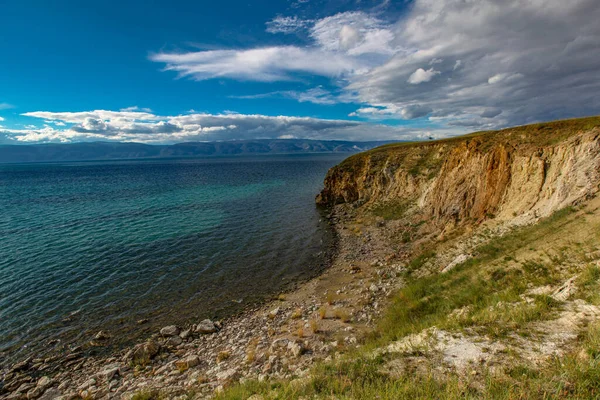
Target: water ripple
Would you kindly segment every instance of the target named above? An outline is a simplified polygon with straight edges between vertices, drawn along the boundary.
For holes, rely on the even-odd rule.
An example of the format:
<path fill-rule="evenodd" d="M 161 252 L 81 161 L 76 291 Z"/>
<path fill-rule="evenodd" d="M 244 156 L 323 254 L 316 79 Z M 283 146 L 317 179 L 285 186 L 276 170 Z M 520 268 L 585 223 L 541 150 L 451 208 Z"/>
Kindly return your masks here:
<path fill-rule="evenodd" d="M 331 235 L 320 222 L 314 199 L 327 169 L 341 160 L 339 155 L 297 155 L 281 157 L 248 158 L 61 164 L 0 165 L 0 298 L 0 351 L 9 355 L 7 360 L 19 358 L 32 351 L 42 353 L 50 349 L 48 339 L 61 338 L 61 345 L 88 340 L 101 328 L 129 340 L 167 323 L 182 323 L 204 317 L 224 316 L 233 310 L 233 301 L 243 297 L 248 301 L 280 291 L 286 281 L 314 274 L 324 262 L 323 243 L 329 243 Z M 151 323 L 141 330 L 134 321 L 150 317 Z"/>

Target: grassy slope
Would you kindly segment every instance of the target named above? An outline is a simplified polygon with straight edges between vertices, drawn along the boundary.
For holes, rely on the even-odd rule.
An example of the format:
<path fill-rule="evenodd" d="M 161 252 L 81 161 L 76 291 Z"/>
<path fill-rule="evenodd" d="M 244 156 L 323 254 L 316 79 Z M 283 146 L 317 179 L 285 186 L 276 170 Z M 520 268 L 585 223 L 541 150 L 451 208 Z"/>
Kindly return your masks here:
<path fill-rule="evenodd" d="M 436 373 L 435 360 L 428 364 L 429 372 L 389 375 L 389 356 L 373 356 L 373 350 L 433 327 L 458 334 L 469 334 L 509 343 L 515 336 L 535 340 L 532 326 L 543 321 L 551 321 L 559 316 L 566 304 L 547 295 L 531 295 L 529 303 L 522 300 L 530 288 L 548 286 L 557 287 L 571 277 L 577 276 L 577 292 L 574 296 L 595 305 L 600 305 L 600 263 L 588 255 L 600 250 L 600 200 L 594 199 L 583 208 L 562 210 L 533 226 L 519 229 L 475 249 L 473 257 L 447 273 L 418 278 L 410 272 L 419 269 L 435 254 L 436 248 L 432 247 L 413 259 L 406 272 L 406 286 L 395 295 L 386 315 L 360 349 L 337 360 L 317 365 L 309 378 L 276 382 L 249 382 L 229 388 L 218 398 L 225 399 L 246 399 L 255 393 L 269 399 L 319 398 L 385 399 L 476 398 L 511 399 L 532 398 L 600 398 L 600 322 L 592 321 L 583 329 L 579 329 L 577 338 L 561 356 L 549 359 L 538 365 L 521 362 L 517 353 L 509 365 L 493 372 L 483 369 L 472 375 L 448 370 L 442 374 Z M 555 143 L 577 132 L 600 126 L 600 117 L 533 125 L 501 131 L 502 135 L 491 131 L 473 134 L 488 141 L 507 140 L 512 137 L 523 143 L 538 146 Z M 384 146 L 365 153 L 371 156 L 381 152 L 398 151 L 423 144 L 402 144 Z M 458 318 L 450 317 L 455 310 L 468 310 Z M 349 162 L 366 154 L 351 157 Z M 459 141 L 465 137 L 447 140 Z"/>
<path fill-rule="evenodd" d="M 423 141 L 388 144 L 352 156 L 343 161 L 339 166 L 342 170 L 353 170 L 369 160 L 370 168 L 376 168 L 379 163 L 389 162 L 391 157 L 397 163 L 408 169 L 411 173 L 416 174 L 421 171 L 434 172 L 444 158 L 438 153 L 446 151 L 455 145 L 470 140 L 477 140 L 485 147 L 490 147 L 499 143 L 510 145 L 541 147 L 557 144 L 571 136 L 600 126 L 600 116 L 591 117 L 556 121 L 509 128 L 497 131 L 483 131 L 446 139 L 424 142 Z"/>
<path fill-rule="evenodd" d="M 517 363 L 500 373 L 480 372 L 476 378 L 450 372 L 441 377 L 425 373 L 391 377 L 385 371 L 386 357 L 372 357 L 373 349 L 382 347 L 398 339 L 433 326 L 455 332 L 472 331 L 499 340 L 515 333 L 528 337 L 529 323 L 554 319 L 562 307 L 561 303 L 546 295 L 536 295 L 532 303 L 518 303 L 516 307 L 489 307 L 519 301 L 528 288 L 558 283 L 579 272 L 577 297 L 599 304 L 600 269 L 585 256 L 600 246 L 600 220 L 596 210 L 588 208 L 583 210 L 564 209 L 534 226 L 523 228 L 477 249 L 476 256 L 447 273 L 412 279 L 407 272 L 408 284 L 394 296 L 394 302 L 372 336 L 361 349 L 337 361 L 317 365 L 308 381 L 252 382 L 230 388 L 218 398 L 223 399 L 245 399 L 256 393 L 269 399 L 324 398 L 380 399 L 481 398 L 507 399 L 534 398 L 600 398 L 600 324 L 592 323 L 580 335 L 573 348 L 560 358 L 551 359 L 539 368 Z M 471 307 L 468 315 L 457 320 L 448 317 L 452 311 L 466 306 Z M 411 266 L 417 269 L 432 252 L 428 252 L 425 257 L 417 257 Z"/>

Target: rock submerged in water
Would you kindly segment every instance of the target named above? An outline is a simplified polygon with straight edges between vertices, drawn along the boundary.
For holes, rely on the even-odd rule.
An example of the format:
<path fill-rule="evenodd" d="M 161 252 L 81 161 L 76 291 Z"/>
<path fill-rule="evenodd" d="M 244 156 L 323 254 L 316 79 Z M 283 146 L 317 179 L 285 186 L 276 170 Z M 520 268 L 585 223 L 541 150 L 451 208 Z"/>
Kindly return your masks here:
<path fill-rule="evenodd" d="M 204 334 L 208 334 L 213 333 L 218 331 L 218 327 L 217 326 L 214 322 L 209 319 L 205 319 L 198 324 L 196 325 L 195 330 L 196 333 Z"/>
<path fill-rule="evenodd" d="M 99 331 L 94 337 L 95 340 L 100 341 L 104 341 L 109 339 L 110 337 L 110 335 L 104 331 Z"/>

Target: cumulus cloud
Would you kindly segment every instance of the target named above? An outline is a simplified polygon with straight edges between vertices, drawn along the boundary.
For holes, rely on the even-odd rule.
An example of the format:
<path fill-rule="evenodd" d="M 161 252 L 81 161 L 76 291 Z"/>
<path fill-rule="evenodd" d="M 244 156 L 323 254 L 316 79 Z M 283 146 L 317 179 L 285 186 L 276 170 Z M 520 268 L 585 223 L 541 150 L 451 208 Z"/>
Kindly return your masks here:
<path fill-rule="evenodd" d="M 519 0 L 466 2 L 461 0 L 416 0 L 398 23 L 395 30 L 395 46 L 411 50 L 397 53 L 387 61 L 360 76 L 354 76 L 346 88 L 357 91 L 364 104 L 393 104 L 397 110 L 403 110 L 406 105 L 418 103 L 430 107 L 437 123 L 467 127 L 495 127 L 568 117 L 596 114 L 600 111 L 600 26 L 600 3 L 595 0 L 575 0 L 567 2 L 556 0 Z"/>
<path fill-rule="evenodd" d="M 0 122 L 5 120 L 4 119 L 3 117 L 0 117 Z"/>
<path fill-rule="evenodd" d="M 41 128 L 10 129 L 0 128 L 0 137 L 4 137 L 4 142 L 38 143 L 43 142 L 108 141 L 129 141 L 145 143 L 170 143 L 190 141 L 204 141 L 293 137 L 301 138 L 363 140 L 400 139 L 416 138 L 419 133 L 413 130 L 376 124 L 368 124 L 356 121 L 321 119 L 305 117 L 283 116 L 269 116 L 257 114 L 224 113 L 220 114 L 194 113 L 172 116 L 159 116 L 148 112 L 95 110 L 82 112 L 51 112 L 41 111 L 24 113 L 24 116 L 65 123 L 66 127 L 61 127 L 46 125 Z M 456 134 L 453 130 L 447 134 Z"/>
<path fill-rule="evenodd" d="M 419 68 L 409 76 L 407 82 L 411 84 L 419 84 L 425 82 L 429 82 L 435 75 L 439 75 L 441 71 L 437 71 L 432 68 L 426 70 Z M 438 59 L 433 59 L 436 60 Z"/>

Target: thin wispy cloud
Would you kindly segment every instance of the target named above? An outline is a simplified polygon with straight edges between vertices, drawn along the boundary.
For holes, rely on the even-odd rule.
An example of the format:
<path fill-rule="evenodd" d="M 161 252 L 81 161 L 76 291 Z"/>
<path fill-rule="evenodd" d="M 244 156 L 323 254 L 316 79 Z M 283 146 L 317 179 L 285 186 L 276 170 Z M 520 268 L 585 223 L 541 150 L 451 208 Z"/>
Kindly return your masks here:
<path fill-rule="evenodd" d="M 301 19 L 296 16 L 276 16 L 273 20 L 266 22 L 266 31 L 274 34 L 278 33 L 289 34 L 295 33 L 304 29 L 308 26 L 311 21 Z"/>
<path fill-rule="evenodd" d="M 228 50 L 200 51 L 184 53 L 158 53 L 150 56 L 150 60 L 167 64 L 163 70 L 174 71 L 181 77 L 190 77 L 196 80 L 204 80 L 218 78 L 227 78 L 241 80 L 265 82 L 288 81 L 299 79 L 293 73 L 307 73 L 327 77 L 339 77 L 364 67 L 359 61 L 342 54 L 331 54 L 320 49 L 306 49 L 293 46 L 275 46 L 245 50 Z"/>
<path fill-rule="evenodd" d="M 342 103 L 352 103 L 356 101 L 356 97 L 351 94 L 352 93 L 338 91 L 338 92 L 327 90 L 322 87 L 316 87 L 301 91 L 296 90 L 278 91 L 248 95 L 232 95 L 231 98 L 244 99 L 248 99 L 283 98 L 296 100 L 301 103 L 306 102 L 323 105 L 330 105 Z"/>

